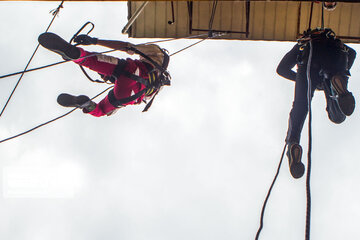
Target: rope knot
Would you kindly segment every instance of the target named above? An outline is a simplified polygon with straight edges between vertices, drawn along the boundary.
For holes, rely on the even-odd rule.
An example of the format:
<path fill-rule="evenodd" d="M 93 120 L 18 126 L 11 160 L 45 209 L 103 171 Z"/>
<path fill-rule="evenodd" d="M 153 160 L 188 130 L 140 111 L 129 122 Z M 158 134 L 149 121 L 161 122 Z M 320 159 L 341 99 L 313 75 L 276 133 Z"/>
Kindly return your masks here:
<path fill-rule="evenodd" d="M 63 0 L 57 8 L 55 9 L 50 10 L 49 13 L 50 13 L 54 16 L 58 15 L 60 11 L 61 8 L 63 8 L 63 4 L 64 0 Z"/>

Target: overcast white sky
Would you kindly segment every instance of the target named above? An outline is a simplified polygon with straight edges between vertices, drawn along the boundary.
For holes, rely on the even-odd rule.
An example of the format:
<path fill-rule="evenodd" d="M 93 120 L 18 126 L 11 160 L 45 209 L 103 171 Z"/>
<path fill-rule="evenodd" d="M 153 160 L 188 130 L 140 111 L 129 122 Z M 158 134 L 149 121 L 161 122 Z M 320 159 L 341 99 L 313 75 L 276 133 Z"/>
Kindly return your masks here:
<path fill-rule="evenodd" d="M 148 113 L 140 113 L 144 106 L 130 106 L 109 117 L 95 118 L 76 111 L 67 117 L 19 138 L 0 144 L 0 189 L 0 239 L 15 240 L 75 239 L 80 240 L 111 239 L 133 240 L 254 239 L 258 226 L 262 204 L 277 167 L 284 143 L 289 112 L 292 104 L 294 84 L 274 73 L 278 63 L 294 43 L 233 41 L 211 40 L 173 56 L 169 68 L 173 79 L 172 86 L 162 90 Z M 312 207 L 311 238 L 316 239 L 356 239 L 360 234 L 358 223 L 360 216 L 359 163 L 359 107 L 342 125 L 335 125 L 328 120 L 325 110 L 325 100 L 322 92 L 316 92 L 313 102 Z M 56 104 L 56 97 L 63 92 L 93 96 L 108 87 L 89 82 L 75 64 L 69 63 L 25 75 L 6 111 L 0 119 L 0 139 L 8 138 L 69 111 Z M 37 43 L 37 36 L 45 30 L 52 16 L 47 13 L 58 6 L 59 2 L 0 2 L 0 44 L 1 50 L 0 75 L 23 70 Z M 286 158 L 269 202 L 265 218 L 265 225 L 260 240 L 304 240 L 306 199 L 305 192 L 305 177 L 296 181 L 290 176 Z M 107 39 L 117 39 L 139 43 L 146 42 L 150 39 L 128 39 L 121 31 L 126 22 L 127 12 L 126 3 L 65 3 L 51 30 L 68 40 L 87 20 L 96 24 L 92 36 Z M 61 60 L 59 56 L 41 48 L 30 66 L 35 67 Z M 0 79 L 0 107 L 4 104 L 19 77 Z M 358 58 L 353 67 L 349 86 L 358 100 L 360 92 L 360 63 Z M 172 53 L 192 43 L 189 39 L 160 44 Z M 307 125 L 302 134 L 302 147 L 307 151 Z M 359 52 L 359 45 L 350 45 Z M 102 47 L 87 48 L 102 51 Z M 115 54 L 121 58 L 127 55 Z"/>

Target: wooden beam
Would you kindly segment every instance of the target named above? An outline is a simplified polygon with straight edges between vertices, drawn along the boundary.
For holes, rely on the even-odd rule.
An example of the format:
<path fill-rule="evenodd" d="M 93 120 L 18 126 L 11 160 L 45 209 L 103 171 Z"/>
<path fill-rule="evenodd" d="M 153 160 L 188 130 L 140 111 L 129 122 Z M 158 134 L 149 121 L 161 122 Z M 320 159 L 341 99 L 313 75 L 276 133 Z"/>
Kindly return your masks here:
<path fill-rule="evenodd" d="M 65 0 L 65 2 L 129 2 L 126 0 Z M 312 2 L 315 0 L 251 0 L 251 2 L 277 2 L 281 1 L 290 2 Z M 3 1 L 9 2 L 10 1 L 37 1 L 35 2 L 44 1 L 48 1 L 52 2 L 54 1 L 58 2 L 62 0 L 0 0 L 0 2 Z M 359 0 L 338 0 L 335 2 L 359 3 Z M 220 1 L 248 1 L 246 0 L 217 0 Z M 170 0 L 148 0 L 151 1 L 172 1 Z M 133 1 L 139 1 L 141 2 L 145 0 L 130 0 Z M 195 1 L 204 1 L 202 0 L 192 0 Z M 186 1 L 184 0 L 178 0 L 181 1 Z M 331 2 L 331 0 L 327 0 L 330 2 Z"/>

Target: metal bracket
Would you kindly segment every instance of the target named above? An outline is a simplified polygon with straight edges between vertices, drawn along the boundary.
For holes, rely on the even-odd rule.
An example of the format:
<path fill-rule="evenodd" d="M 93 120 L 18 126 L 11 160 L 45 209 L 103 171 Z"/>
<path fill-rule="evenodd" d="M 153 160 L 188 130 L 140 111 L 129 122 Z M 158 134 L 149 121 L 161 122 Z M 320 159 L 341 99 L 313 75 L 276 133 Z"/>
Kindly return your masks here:
<path fill-rule="evenodd" d="M 129 29 L 131 26 L 135 21 L 148 3 L 150 1 L 146 1 L 142 3 L 142 4 L 135 12 L 128 21 L 128 22 L 124 27 L 122 31 L 123 34 L 127 34 Z M 131 1 L 128 3 L 131 4 Z"/>

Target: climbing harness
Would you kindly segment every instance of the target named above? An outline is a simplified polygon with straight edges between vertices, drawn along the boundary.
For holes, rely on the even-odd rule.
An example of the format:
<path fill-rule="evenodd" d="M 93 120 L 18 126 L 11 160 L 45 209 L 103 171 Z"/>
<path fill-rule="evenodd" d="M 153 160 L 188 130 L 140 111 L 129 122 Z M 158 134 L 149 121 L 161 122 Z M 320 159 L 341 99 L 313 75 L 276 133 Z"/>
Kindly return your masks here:
<path fill-rule="evenodd" d="M 297 41 L 299 45 L 303 45 L 309 42 L 310 40 L 315 41 L 336 40 L 336 35 L 332 29 L 328 28 L 323 29 L 321 28 L 316 28 L 314 29 L 309 29 L 305 31 L 304 32 L 303 34 Z"/>
<path fill-rule="evenodd" d="M 21 75 L 19 78 L 5 104 L 0 113 L 0 117 L 1 117 L 11 99 L 21 80 L 24 74 L 27 70 L 27 69 L 36 53 L 40 45 L 41 44 L 38 44 L 35 49 L 27 64 L 22 72 L 21 73 L 20 71 Z M 53 15 L 53 17 L 45 31 L 46 32 L 49 30 L 54 21 L 56 17 L 59 13 L 61 8 L 63 8 L 63 6 L 64 0 L 63 0 L 57 8 L 49 12 Z"/>
<path fill-rule="evenodd" d="M 155 68 L 150 70 L 148 74 L 148 78 L 143 78 L 136 75 L 123 70 L 125 66 L 125 62 L 123 61 L 120 62 L 114 72 L 110 81 L 114 81 L 116 79 L 121 75 L 124 75 L 129 78 L 139 83 L 144 84 L 145 88 L 137 93 L 129 97 L 121 99 L 116 99 L 112 89 L 109 93 L 109 102 L 115 107 L 121 107 L 125 104 L 133 101 L 144 95 L 152 98 L 146 105 L 143 111 L 144 113 L 149 109 L 152 104 L 155 97 L 163 86 L 169 86 L 171 82 L 171 77 L 167 69 L 169 62 L 169 56 L 166 50 L 159 48 L 163 55 L 163 61 L 161 66 L 150 57 L 135 47 L 129 47 L 128 50 L 140 55 L 151 63 Z"/>

